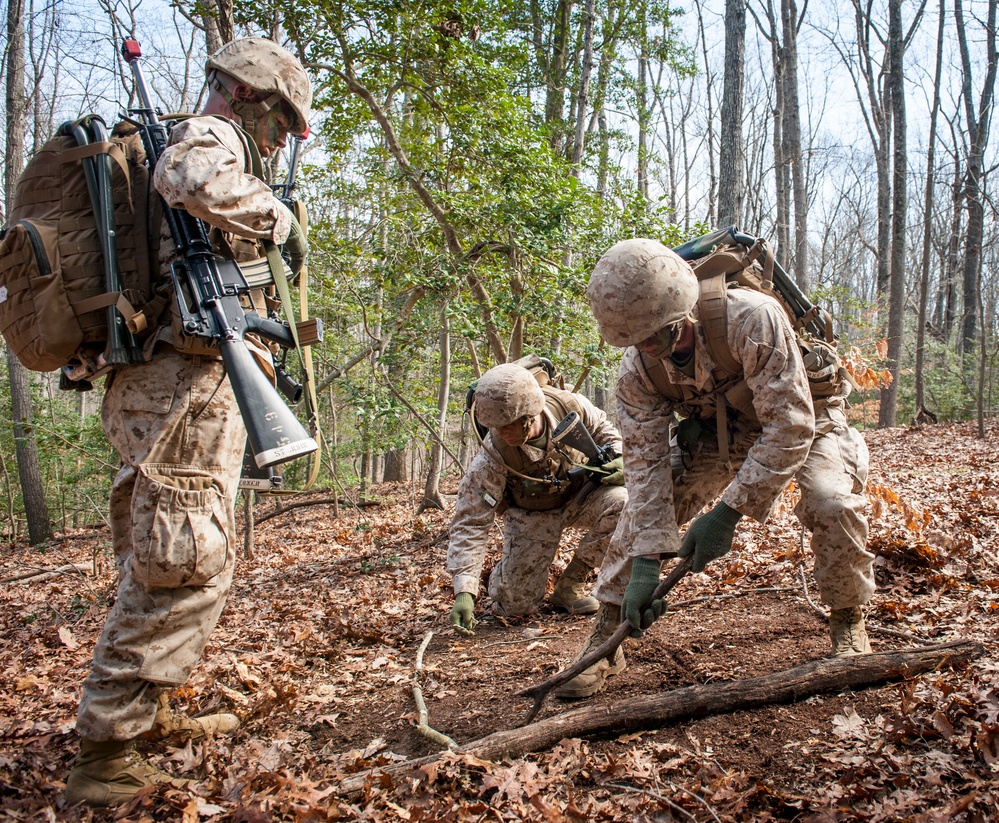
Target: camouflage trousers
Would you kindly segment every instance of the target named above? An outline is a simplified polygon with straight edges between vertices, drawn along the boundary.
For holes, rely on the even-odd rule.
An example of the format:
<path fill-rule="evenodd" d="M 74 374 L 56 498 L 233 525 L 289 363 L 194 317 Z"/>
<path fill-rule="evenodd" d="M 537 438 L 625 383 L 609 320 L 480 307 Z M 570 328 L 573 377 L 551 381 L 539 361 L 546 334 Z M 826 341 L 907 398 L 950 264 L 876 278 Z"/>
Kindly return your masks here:
<path fill-rule="evenodd" d="M 158 351 L 153 361 L 118 369 L 105 395 L 102 411 L 103 428 L 123 461 L 111 491 L 110 520 L 119 580 L 116 596 L 95 649 L 91 673 L 84 682 L 76 729 L 85 738 L 100 740 L 128 740 L 152 727 L 157 696 L 164 686 L 183 684 L 198 661 L 221 613 L 231 583 L 235 559 L 234 506 L 245 440 L 245 429 L 221 361 L 210 357 L 184 356 L 169 348 Z"/>
<path fill-rule="evenodd" d="M 816 582 L 822 601 L 833 610 L 867 603 L 874 591 L 873 556 L 866 548 L 868 531 L 866 485 L 869 461 L 868 449 L 860 433 L 849 425 L 841 408 L 816 409 L 817 432 L 806 461 L 794 477 L 801 495 L 795 511 L 801 523 L 810 530 Z M 674 504 L 677 522 L 680 527 L 718 497 L 732 480 L 744 460 L 754 438 L 748 437 L 733 444 L 730 465 L 721 462 L 712 433 L 708 433 L 696 455 L 685 454 L 675 445 L 671 452 L 674 481 Z M 608 550 L 593 594 L 603 602 L 620 604 L 631 575 L 631 559 L 628 555 L 628 546 L 615 539 Z"/>
<path fill-rule="evenodd" d="M 530 511 L 512 507 L 503 514 L 504 544 L 501 559 L 491 572 L 488 583 L 488 593 L 502 612 L 512 616 L 525 615 L 537 610 L 546 594 L 550 566 L 557 552 L 563 531 L 570 527 L 586 529 L 575 550 L 575 557 L 591 568 L 600 566 L 627 497 L 625 487 L 600 485 L 592 491 L 580 505 L 572 500 L 562 508 L 549 511 Z"/>

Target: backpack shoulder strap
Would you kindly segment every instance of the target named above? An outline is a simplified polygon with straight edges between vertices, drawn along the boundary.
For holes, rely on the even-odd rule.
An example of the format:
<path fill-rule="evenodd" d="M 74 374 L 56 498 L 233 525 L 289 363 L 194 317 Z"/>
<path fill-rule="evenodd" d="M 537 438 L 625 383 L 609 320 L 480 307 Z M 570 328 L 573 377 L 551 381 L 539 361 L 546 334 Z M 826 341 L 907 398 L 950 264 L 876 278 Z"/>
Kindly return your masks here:
<path fill-rule="evenodd" d="M 728 289 L 726 275 L 720 272 L 700 282 L 700 295 L 698 300 L 699 316 L 708 350 L 716 366 L 715 379 L 719 383 L 729 376 L 741 373 L 741 367 L 732 355 L 727 339 L 727 293 Z"/>
<path fill-rule="evenodd" d="M 681 387 L 671 382 L 667 377 L 664 363 L 660 360 L 651 357 L 644 352 L 640 352 L 640 361 L 644 374 L 646 385 L 652 388 L 664 397 L 676 401 L 681 401 L 685 398 Z"/>
<path fill-rule="evenodd" d="M 556 422 L 560 422 L 567 415 L 573 411 L 582 416 L 582 408 L 575 396 L 572 392 L 553 386 L 542 386 L 542 391 L 545 396 L 547 407 L 556 418 Z"/>

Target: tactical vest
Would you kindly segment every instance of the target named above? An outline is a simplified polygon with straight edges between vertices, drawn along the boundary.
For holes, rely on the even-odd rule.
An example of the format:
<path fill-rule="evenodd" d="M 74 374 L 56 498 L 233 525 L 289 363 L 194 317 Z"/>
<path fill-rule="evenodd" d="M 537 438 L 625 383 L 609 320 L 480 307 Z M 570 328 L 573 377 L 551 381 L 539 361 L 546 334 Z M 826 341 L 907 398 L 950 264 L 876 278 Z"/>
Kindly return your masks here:
<path fill-rule="evenodd" d="M 728 344 L 728 289 L 747 288 L 771 297 L 782 307 L 796 333 L 796 338 L 806 369 L 810 392 L 814 401 L 839 396 L 848 377 L 833 344 L 816 338 L 803 330 L 803 320 L 799 320 L 773 287 L 773 256 L 768 246 L 758 243 L 748 249 L 737 245 L 724 246 L 691 264 L 699 284 L 698 319 L 712 362 L 712 387 L 707 392 L 695 390 L 687 385 L 673 383 L 668 377 L 664 362 L 641 352 L 640 360 L 648 381 L 661 395 L 681 404 L 700 406 L 696 416 L 700 421 L 714 417 L 721 460 L 728 460 L 729 446 L 737 428 L 745 431 L 761 427 L 752 402 L 752 393 L 744 380 L 742 365 L 735 359 Z M 828 328 L 827 335 L 832 340 L 832 331 Z"/>
<path fill-rule="evenodd" d="M 505 466 L 518 474 L 509 473 L 506 490 L 511 505 L 529 511 L 547 511 L 560 508 L 567 504 L 583 485 L 585 480 L 568 481 L 568 470 L 573 467 L 556 452 L 549 448 L 545 456 L 539 461 L 528 461 L 523 449 L 510 445 L 497 436 L 492 439 L 493 450 L 498 454 Z M 547 408 L 557 423 L 572 411 L 582 416 L 582 408 L 572 392 L 549 386 L 542 386 Z M 578 463 L 586 463 L 586 457 L 579 452 L 569 449 L 569 457 Z"/>

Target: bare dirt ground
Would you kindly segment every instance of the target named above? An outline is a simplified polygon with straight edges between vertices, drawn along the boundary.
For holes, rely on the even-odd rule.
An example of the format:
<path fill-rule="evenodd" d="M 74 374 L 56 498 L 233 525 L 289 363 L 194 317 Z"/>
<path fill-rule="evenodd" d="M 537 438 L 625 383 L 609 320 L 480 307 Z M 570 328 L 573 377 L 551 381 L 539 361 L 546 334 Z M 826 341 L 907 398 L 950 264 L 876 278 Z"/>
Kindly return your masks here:
<path fill-rule="evenodd" d="M 867 433 L 872 455 L 872 534 L 879 588 L 869 608 L 868 623 L 891 632 L 871 635 L 876 651 L 967 638 L 983 642 L 987 652 L 973 663 L 874 688 L 816 695 L 798 702 L 677 722 L 639 732 L 563 740 L 553 748 L 496 763 L 461 753 L 461 745 L 522 723 L 531 702 L 516 692 L 545 680 L 569 662 L 588 633 L 590 620 L 545 610 L 528 620 L 503 620 L 489 615 L 487 597 L 477 604 L 481 622 L 474 638 L 459 639 L 447 624 L 452 595 L 444 565 L 449 512 L 416 513 L 420 491 L 404 485 L 376 487 L 363 508 L 300 507 L 258 523 L 253 559 L 241 557 L 226 610 L 198 669 L 172 696 L 175 707 L 196 714 L 219 709 L 238 713 L 244 724 L 233 738 L 148 753 L 165 768 L 196 781 L 191 791 L 157 789 L 116 810 L 67 809 L 61 798 L 76 746 L 73 726 L 79 689 L 115 586 L 109 534 L 103 527 L 64 534 L 43 549 L 14 545 L 4 551 L 0 579 L 78 562 L 85 572 L 9 581 L 0 586 L 0 810 L 2 820 L 301 821 L 339 820 L 570 821 L 999 821 L 999 559 L 999 469 L 996 465 L 996 426 L 980 441 L 971 425 Z M 829 643 L 797 522 L 790 490 L 766 525 L 741 524 L 734 551 L 703 574 L 686 577 L 671 593 L 672 610 L 639 641 L 627 641 L 628 668 L 585 705 L 606 708 L 645 695 L 780 672 L 826 655 Z M 419 732 L 413 680 L 421 685 L 431 727 L 458 743 L 453 753 Z M 385 775 L 377 769 L 436 754 L 434 763 Z M 550 697 L 538 719 L 576 707 Z M 365 774 L 362 791 L 346 793 L 350 778 Z M 289 500 L 258 504 L 257 518 Z M 553 567 L 553 580 L 571 554 L 564 549 Z M 431 631 L 419 674 L 416 653 Z"/>

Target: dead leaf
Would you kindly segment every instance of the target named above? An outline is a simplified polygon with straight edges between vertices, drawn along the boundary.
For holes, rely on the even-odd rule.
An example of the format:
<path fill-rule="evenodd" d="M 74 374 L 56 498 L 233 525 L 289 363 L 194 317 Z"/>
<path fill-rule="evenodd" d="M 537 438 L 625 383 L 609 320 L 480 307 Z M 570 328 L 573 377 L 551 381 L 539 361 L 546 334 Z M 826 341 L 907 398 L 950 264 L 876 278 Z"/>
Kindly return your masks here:
<path fill-rule="evenodd" d="M 77 641 L 72 632 L 67 626 L 61 626 L 58 630 L 58 636 L 66 647 L 74 651 L 80 647 L 79 641 Z"/>

